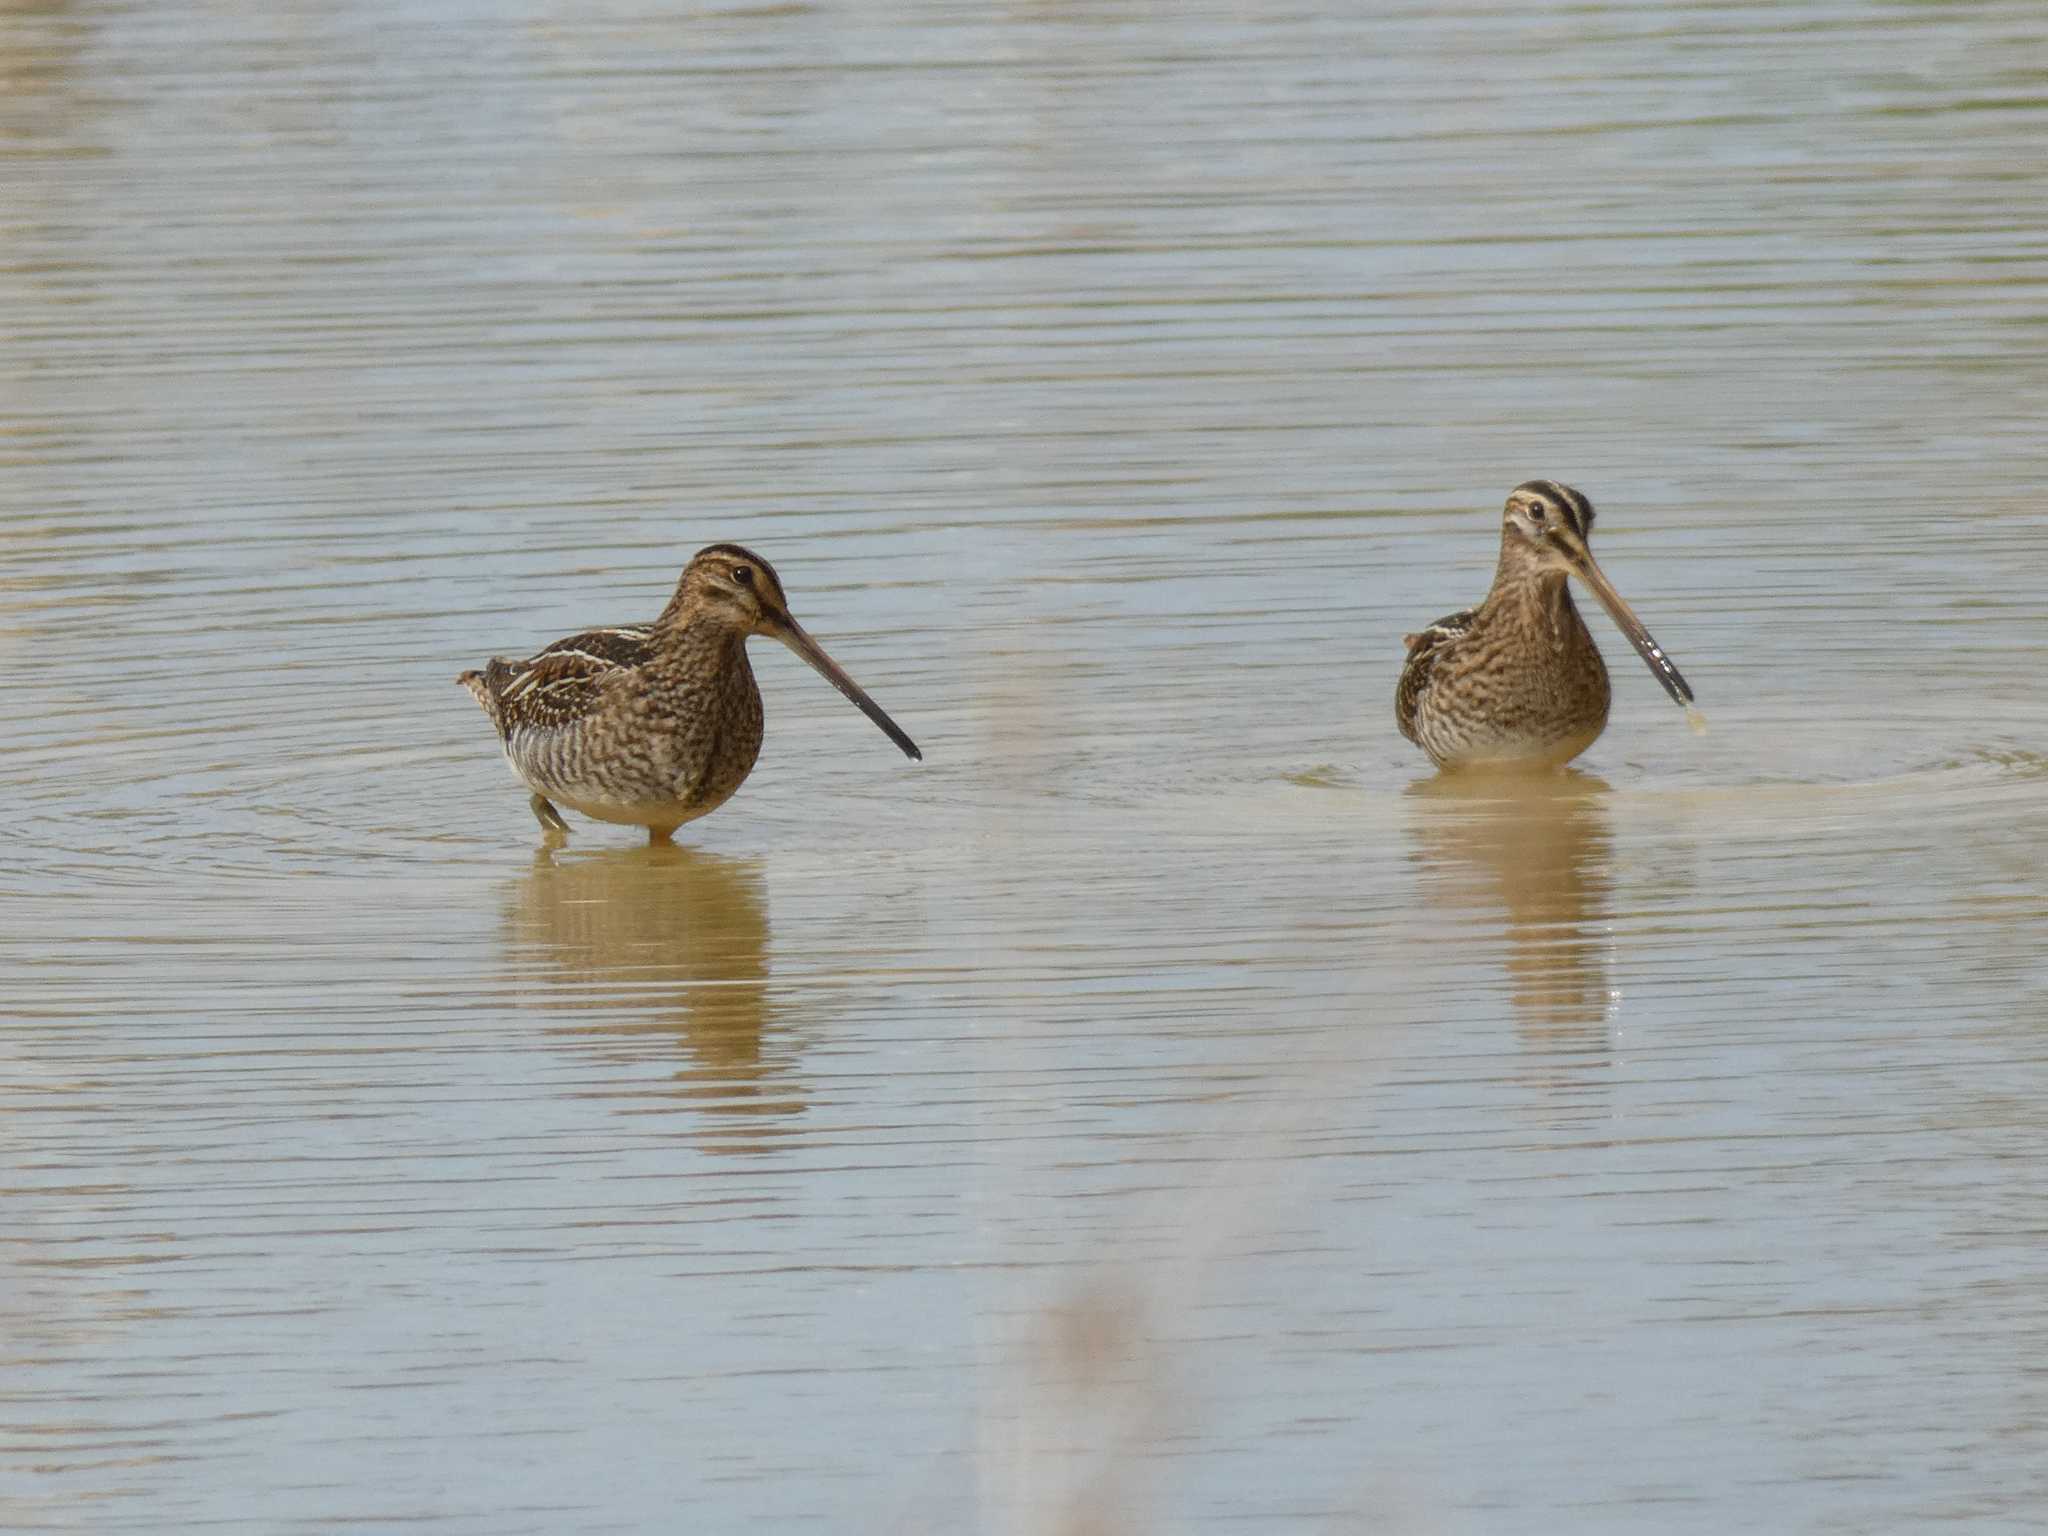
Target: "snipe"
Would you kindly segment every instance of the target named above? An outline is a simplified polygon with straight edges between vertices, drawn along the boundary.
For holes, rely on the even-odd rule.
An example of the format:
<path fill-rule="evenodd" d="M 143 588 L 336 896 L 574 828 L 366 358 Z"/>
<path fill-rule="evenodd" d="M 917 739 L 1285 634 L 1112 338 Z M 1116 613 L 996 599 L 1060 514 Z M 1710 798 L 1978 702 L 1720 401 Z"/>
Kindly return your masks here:
<path fill-rule="evenodd" d="M 531 807 L 545 829 L 567 832 L 554 801 L 595 820 L 644 826 L 651 842 L 667 842 L 677 827 L 716 810 L 741 786 L 757 759 L 763 736 L 763 707 L 745 649 L 749 635 L 778 639 L 822 674 L 914 760 L 923 755 L 909 736 L 836 664 L 790 615 L 781 582 L 766 560 L 735 544 L 714 544 L 690 560 L 667 607 L 653 623 L 594 629 L 558 641 L 521 662 L 496 659 L 459 677 L 496 725 L 512 768 L 532 791 Z"/>
<path fill-rule="evenodd" d="M 1690 686 L 1603 573 L 1588 547 L 1595 509 L 1583 493 L 1553 480 L 1532 480 L 1517 487 L 1506 501 L 1499 562 L 1491 590 L 1480 606 L 1442 618 L 1420 633 L 1403 637 L 1408 653 L 1397 689 L 1396 716 L 1400 731 L 1442 767 L 1562 765 L 1585 750 L 1603 732 L 1612 693 L 1604 662 L 1571 598 L 1567 578 L 1575 575 L 1587 585 L 1697 730 L 1702 724 Z"/>

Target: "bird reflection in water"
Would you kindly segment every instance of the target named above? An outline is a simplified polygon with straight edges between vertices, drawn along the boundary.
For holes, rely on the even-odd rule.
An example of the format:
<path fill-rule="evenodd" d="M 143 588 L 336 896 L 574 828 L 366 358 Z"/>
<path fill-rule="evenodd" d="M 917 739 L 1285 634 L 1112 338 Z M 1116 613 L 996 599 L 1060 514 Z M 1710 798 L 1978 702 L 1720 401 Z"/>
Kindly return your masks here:
<path fill-rule="evenodd" d="M 1507 977 L 1519 1035 L 1527 1048 L 1553 1054 L 1586 1056 L 1577 1066 L 1606 1066 L 1609 1051 L 1607 949 L 1603 933 L 1611 908 L 1611 838 L 1604 781 L 1586 772 L 1566 771 L 1541 774 L 1455 774 L 1416 781 L 1407 791 L 1417 801 L 1414 828 L 1418 859 L 1428 873 L 1424 888 L 1430 902 L 1505 925 Z"/>
<path fill-rule="evenodd" d="M 725 858 L 682 846 L 657 846 L 571 855 L 545 846 L 517 888 L 508 915 L 511 953 L 521 978 L 540 977 L 545 1007 L 588 1017 L 563 1030 L 610 1060 L 634 1066 L 654 1054 L 668 1060 L 679 1043 L 684 1060 L 668 1084 L 621 1092 L 681 1099 L 709 1119 L 703 1128 L 711 1145 L 729 1151 L 767 1151 L 806 1105 L 790 1074 L 796 1042 L 777 1042 L 777 1005 L 769 982 L 767 906 L 758 861 Z"/>

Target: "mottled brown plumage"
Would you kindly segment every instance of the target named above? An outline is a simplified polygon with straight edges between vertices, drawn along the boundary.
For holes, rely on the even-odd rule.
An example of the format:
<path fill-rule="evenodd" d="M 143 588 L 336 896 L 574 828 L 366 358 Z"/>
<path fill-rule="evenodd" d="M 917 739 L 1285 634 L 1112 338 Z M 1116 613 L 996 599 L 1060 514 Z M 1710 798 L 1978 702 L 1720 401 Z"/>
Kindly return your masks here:
<path fill-rule="evenodd" d="M 766 562 L 738 545 L 719 544 L 698 551 L 682 574 L 672 600 L 653 623 L 590 630 L 555 642 L 522 662 L 499 659 L 459 676 L 497 727 L 509 762 L 532 791 L 533 812 L 550 831 L 567 831 L 554 800 L 594 819 L 645 826 L 652 841 L 666 841 L 677 826 L 712 812 L 736 791 L 756 761 L 763 737 L 763 705 L 747 658 L 746 639 L 755 633 L 780 640 L 824 675 L 912 758 L 922 757 L 916 745 L 824 652 L 790 615 L 778 576 Z"/>
<path fill-rule="evenodd" d="M 1595 509 L 1580 492 L 1554 481 L 1536 480 L 1516 487 L 1505 506 L 1500 558 L 1492 588 L 1479 607 L 1448 616 L 1403 640 L 1409 653 L 1396 691 L 1396 717 L 1400 730 L 1443 768 L 1486 765 L 1557 766 L 1583 752 L 1604 730 L 1612 694 L 1607 669 L 1570 595 L 1568 576 L 1583 579 L 1676 702 L 1698 723 L 1691 688 L 1594 562 L 1589 543 Z"/>

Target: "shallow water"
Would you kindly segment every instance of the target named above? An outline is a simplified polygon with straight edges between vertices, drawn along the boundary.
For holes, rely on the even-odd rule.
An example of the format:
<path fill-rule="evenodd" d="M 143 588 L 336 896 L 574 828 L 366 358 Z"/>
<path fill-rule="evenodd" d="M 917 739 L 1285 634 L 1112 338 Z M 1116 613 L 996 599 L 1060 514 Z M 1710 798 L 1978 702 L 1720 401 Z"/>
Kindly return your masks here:
<path fill-rule="evenodd" d="M 2048 1492 L 2040 1106 L 2048 1086 L 2048 701 L 2042 692 L 2048 19 L 2032 4 L 1294 6 L 328 6 L 45 4 L 0 8 L 0 458 L 4 1027 L 0 1523 L 17 1530 L 424 1529 L 466 1533 L 776 1529 L 1423 1531 L 2030 1529 Z M 658 607 L 691 548 L 739 538 L 776 560 L 800 618 L 926 749 L 914 766 L 792 656 L 756 645 L 770 739 L 741 796 L 665 851 L 600 826 L 546 849 L 455 671 Z M 1698 689 L 1710 732 L 1698 739 L 1602 618 L 1615 719 L 1574 775 L 1523 788 L 1435 780 L 1390 720 L 1400 634 L 1483 593 L 1505 490 L 1544 473 L 1595 496 L 1602 563 Z"/>

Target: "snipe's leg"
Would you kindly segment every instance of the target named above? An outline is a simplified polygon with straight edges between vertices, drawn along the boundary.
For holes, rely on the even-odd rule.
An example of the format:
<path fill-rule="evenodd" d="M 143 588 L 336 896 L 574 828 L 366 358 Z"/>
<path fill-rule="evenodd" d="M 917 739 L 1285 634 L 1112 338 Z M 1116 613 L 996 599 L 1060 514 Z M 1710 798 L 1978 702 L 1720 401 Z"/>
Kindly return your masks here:
<path fill-rule="evenodd" d="M 537 819 L 545 830 L 565 834 L 569 832 L 569 826 L 549 800 L 540 793 L 536 792 L 531 795 L 530 805 Z"/>
<path fill-rule="evenodd" d="M 672 845 L 675 827 L 650 826 L 647 828 L 648 834 L 649 846 L 657 846 Z"/>

